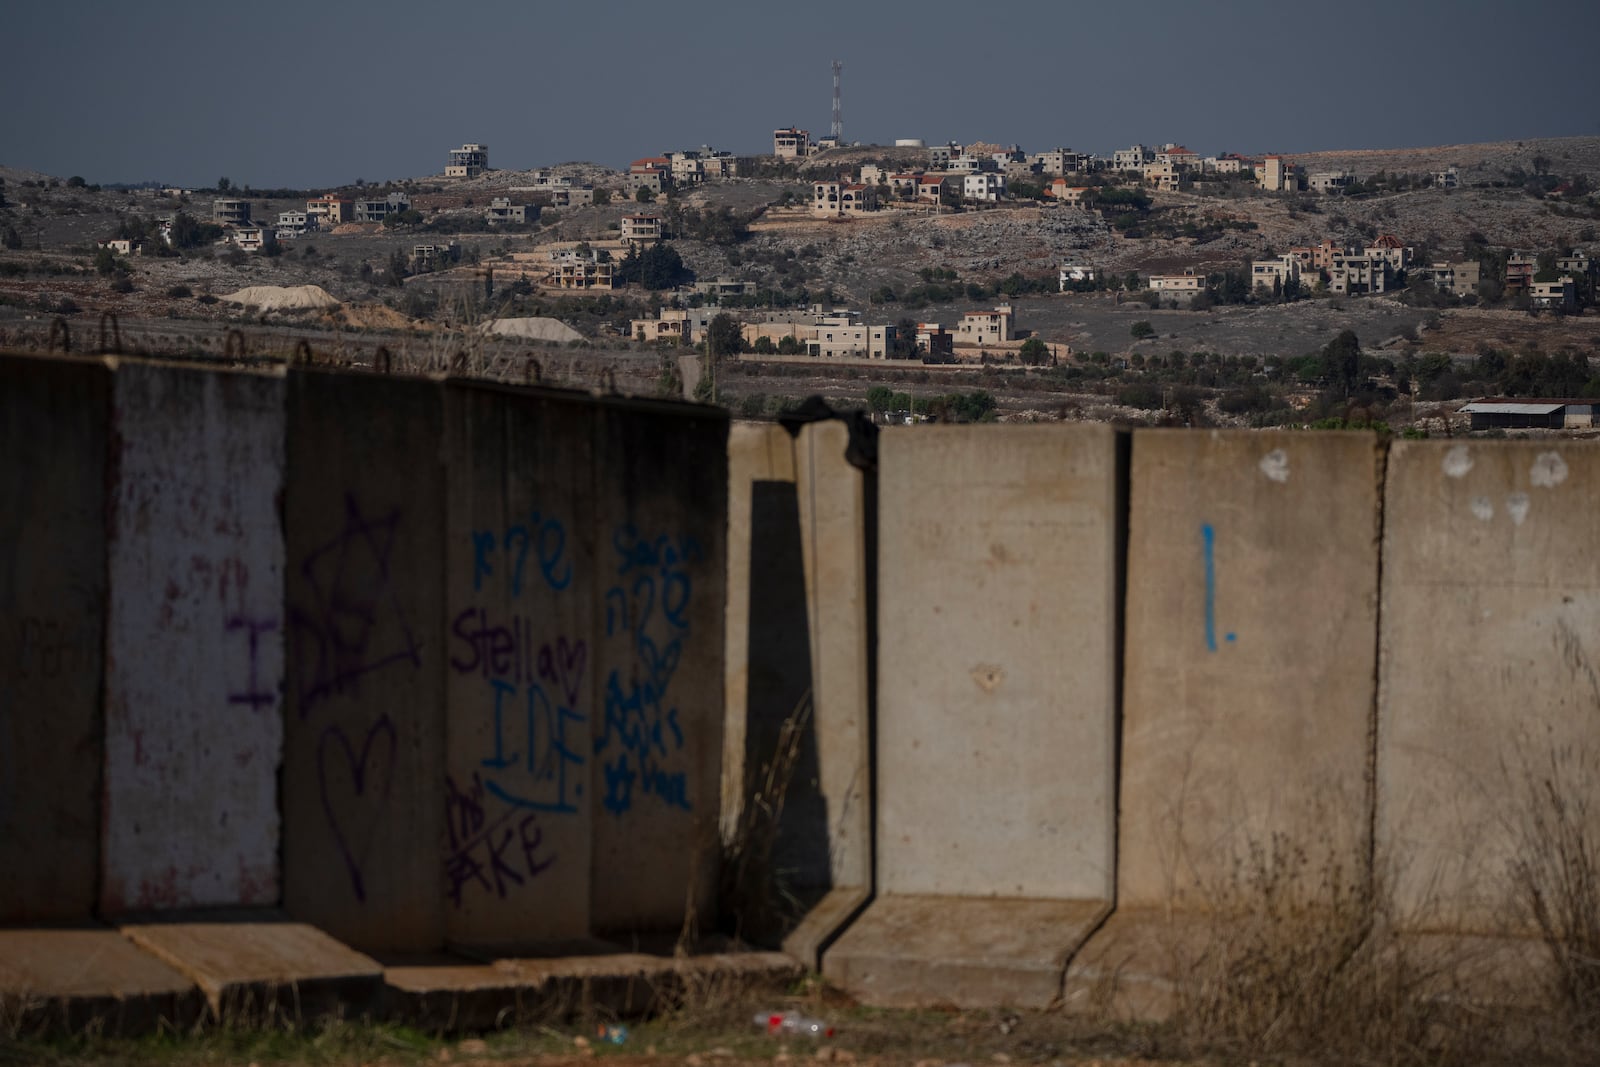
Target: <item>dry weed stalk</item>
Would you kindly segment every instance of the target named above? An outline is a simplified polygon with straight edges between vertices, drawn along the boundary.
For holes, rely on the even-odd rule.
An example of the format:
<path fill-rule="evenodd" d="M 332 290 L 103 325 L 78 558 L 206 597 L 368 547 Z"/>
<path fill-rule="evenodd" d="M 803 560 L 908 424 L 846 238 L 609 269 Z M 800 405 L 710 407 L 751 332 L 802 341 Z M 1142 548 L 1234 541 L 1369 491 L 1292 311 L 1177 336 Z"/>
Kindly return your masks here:
<path fill-rule="evenodd" d="M 723 898 L 734 920 L 734 935 L 759 943 L 777 938 L 788 923 L 797 904 L 773 866 L 772 856 L 780 829 L 785 802 L 814 708 L 809 688 L 780 726 L 772 757 L 756 769 L 746 768 L 746 798 L 734 827 L 722 842 Z"/>

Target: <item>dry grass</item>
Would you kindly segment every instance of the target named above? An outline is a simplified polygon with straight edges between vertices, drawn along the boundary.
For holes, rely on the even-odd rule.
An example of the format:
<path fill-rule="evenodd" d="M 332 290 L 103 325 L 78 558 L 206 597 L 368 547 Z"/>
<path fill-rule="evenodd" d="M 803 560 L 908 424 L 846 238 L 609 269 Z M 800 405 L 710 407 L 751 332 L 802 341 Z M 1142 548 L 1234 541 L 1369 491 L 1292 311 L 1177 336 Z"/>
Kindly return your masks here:
<path fill-rule="evenodd" d="M 812 694 L 808 691 L 779 727 L 771 758 L 745 767 L 745 799 L 733 828 L 724 835 L 720 869 L 722 873 L 721 902 L 733 921 L 733 935 L 758 944 L 774 944 L 798 918 L 799 902 L 774 868 L 773 853 L 780 829 L 785 802 L 813 711 Z"/>
<path fill-rule="evenodd" d="M 1214 906 L 1207 936 L 1197 948 L 1176 958 L 1174 1027 L 1191 1052 L 1211 1051 L 1255 1055 L 1333 1058 L 1343 1062 L 1447 1062 L 1445 1003 L 1436 996 L 1445 975 L 1421 962 L 1392 931 L 1397 927 L 1382 884 L 1368 875 L 1363 857 L 1333 858 L 1313 867 L 1304 850 L 1279 834 L 1268 842 L 1252 845 L 1229 879 L 1206 890 Z"/>
<path fill-rule="evenodd" d="M 1566 1037 L 1585 1046 L 1600 1060 L 1600 827 L 1594 793 L 1600 762 L 1592 753 L 1570 746 L 1551 747 L 1537 763 L 1524 758 L 1512 784 L 1521 801 L 1515 809 L 1520 821 L 1514 825 L 1517 848 L 1509 873 L 1515 901 L 1524 921 L 1538 931 L 1548 956 L 1548 999 L 1558 1014 Z"/>

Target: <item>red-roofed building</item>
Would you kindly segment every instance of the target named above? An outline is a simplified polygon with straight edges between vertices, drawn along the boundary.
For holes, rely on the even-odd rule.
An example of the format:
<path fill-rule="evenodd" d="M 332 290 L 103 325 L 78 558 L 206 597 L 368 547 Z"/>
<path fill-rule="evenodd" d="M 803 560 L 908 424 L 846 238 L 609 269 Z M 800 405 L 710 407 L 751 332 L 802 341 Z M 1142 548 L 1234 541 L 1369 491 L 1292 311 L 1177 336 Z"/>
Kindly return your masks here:
<path fill-rule="evenodd" d="M 942 192 L 950 182 L 956 183 L 954 187 L 959 190 L 963 175 L 938 172 L 922 174 L 917 183 L 917 199 L 938 204 L 940 200 Z"/>

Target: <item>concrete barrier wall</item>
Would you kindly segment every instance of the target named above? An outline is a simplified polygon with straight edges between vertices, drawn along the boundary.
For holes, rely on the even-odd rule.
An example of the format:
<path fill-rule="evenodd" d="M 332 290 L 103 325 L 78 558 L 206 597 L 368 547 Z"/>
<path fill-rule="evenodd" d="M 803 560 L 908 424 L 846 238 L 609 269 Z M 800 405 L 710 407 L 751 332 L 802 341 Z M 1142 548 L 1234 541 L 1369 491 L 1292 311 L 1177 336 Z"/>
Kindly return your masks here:
<path fill-rule="evenodd" d="M 794 496 L 796 449 L 794 438 L 781 426 L 771 423 L 735 422 L 730 429 L 728 452 L 729 473 L 724 678 L 726 702 L 724 758 L 722 776 L 722 831 L 726 838 L 735 833 L 748 791 L 746 776 L 752 674 L 757 675 L 756 688 L 761 689 L 760 674 L 781 663 L 786 674 L 795 658 L 789 648 L 767 649 L 752 631 L 767 612 L 767 599 L 773 579 L 794 582 L 804 562 L 793 553 L 780 559 L 760 548 L 765 511 L 757 515 L 757 495 L 765 503 L 784 486 Z M 768 574 L 764 568 L 778 566 L 777 574 Z"/>
<path fill-rule="evenodd" d="M 834 420 L 806 425 L 799 436 L 797 486 L 810 631 L 815 759 L 803 757 L 795 779 L 814 793 L 809 803 L 795 806 L 793 836 L 799 839 L 777 853 L 779 867 L 799 871 L 796 881 L 817 904 L 786 942 L 785 948 L 812 966 L 820 966 L 819 951 L 867 899 L 872 889 L 872 661 L 870 645 L 875 563 L 870 554 L 876 529 L 876 477 L 849 462 L 850 431 L 845 422 Z"/>
<path fill-rule="evenodd" d="M 1546 799 L 1532 798 L 1548 780 L 1565 799 L 1583 831 L 1600 806 L 1595 768 L 1600 765 L 1600 639 L 1600 556 L 1595 551 L 1595 502 L 1600 491 L 1600 449 L 1592 442 L 1547 439 L 1536 441 L 1397 441 L 1390 451 L 1385 501 L 1380 708 L 1377 752 L 1379 857 L 1394 879 L 1402 921 L 1414 928 L 1494 932 L 1524 921 L 1505 877 L 1513 857 L 1538 863 L 1561 854 L 1547 835 L 1529 834 L 1534 815 L 1554 816 Z"/>
<path fill-rule="evenodd" d="M 739 826 L 747 799 L 768 790 L 767 774 L 789 729 L 801 724 L 771 854 L 734 889 L 742 907 L 769 891 L 776 871 L 783 893 L 797 901 L 798 916 L 767 930 L 763 914 L 738 917 L 744 936 L 781 939 L 785 949 L 815 967 L 820 950 L 866 900 L 871 888 L 870 668 L 867 474 L 845 459 L 851 432 L 842 420 L 806 424 L 797 435 L 773 424 L 735 423 L 729 445 L 729 519 L 726 683 L 728 707 L 723 778 L 724 837 L 764 833 L 755 821 Z"/>
<path fill-rule="evenodd" d="M 130 363 L 119 366 L 114 381 L 109 550 L 109 614 L 106 647 L 106 746 L 101 907 L 107 913 L 186 906 L 276 904 L 279 897 L 278 776 L 282 753 L 284 539 L 278 506 L 284 483 L 284 381 L 282 376 Z"/>
<path fill-rule="evenodd" d="M 1052 427 L 930 427 L 886 432 L 880 437 L 876 886 L 878 897 L 824 957 L 824 972 L 867 1000 L 880 1003 L 1047 1004 L 1058 995 L 1066 960 L 1109 909 L 1114 889 L 1114 803 L 1121 522 L 1126 440 L 1109 426 Z"/>
<path fill-rule="evenodd" d="M 1119 906 L 1211 907 L 1258 863 L 1271 864 L 1275 839 L 1291 842 L 1303 855 L 1275 857 L 1286 865 L 1302 863 L 1314 886 L 1331 864 L 1348 877 L 1365 869 L 1372 718 L 1374 713 L 1381 447 L 1374 434 L 1140 430 L 1133 437 L 1117 898 Z"/>
<path fill-rule="evenodd" d="M 1263 841 L 1308 851 L 1308 866 L 1375 848 L 1410 928 L 1498 932 L 1514 913 L 1505 868 L 1539 852 L 1537 791 L 1548 783 L 1590 803 L 1600 746 L 1594 640 L 1600 578 L 1588 528 L 1600 446 L 1574 442 L 1394 442 L 1386 453 L 1363 435 L 1139 433 L 1133 447 L 1127 635 L 1119 627 L 1127 437 L 1107 427 L 918 427 L 881 438 L 876 822 L 870 825 L 872 709 L 867 699 L 870 484 L 845 462 L 842 425 L 740 431 L 729 454 L 726 420 L 713 412 L 544 391 L 171 367 L 9 359 L 0 364 L 0 550 L 0 920 L 14 921 L 209 905 L 279 904 L 361 945 L 390 948 L 551 943 L 604 934 L 676 931 L 690 913 L 708 924 L 718 908 L 718 821 L 769 727 L 810 692 L 814 717 L 776 854 L 800 885 L 819 891 L 876 884 L 878 897 L 823 957 L 824 970 L 873 1001 L 1042 1002 L 1115 895 L 1124 912 L 1189 905 Z M 1126 653 L 1120 845 L 1113 863 L 1119 655 Z M 1383 482 L 1381 583 L 1374 523 Z"/>
<path fill-rule="evenodd" d="M 591 930 L 591 872 L 598 789 L 592 740 L 600 713 L 595 684 L 595 506 L 593 502 L 595 409 L 583 396 L 451 384 L 445 389 L 449 475 L 446 539 L 447 694 L 444 863 L 448 935 L 453 942 L 480 945 L 520 945 L 586 937 Z"/>
<path fill-rule="evenodd" d="M 103 363 L 0 358 L 0 686 L 0 922 L 85 918 L 93 911 L 99 859 L 100 780 L 103 756 L 102 671 L 106 601 L 104 503 L 110 376 Z"/>
<path fill-rule="evenodd" d="M 285 747 L 283 813 L 284 904 L 294 916 L 364 950 L 437 948 L 445 941 L 444 685 L 448 665 L 443 563 L 445 518 L 442 387 L 430 382 L 294 371 L 288 381 L 288 474 L 284 505 L 287 536 Z"/>
<path fill-rule="evenodd" d="M 885 433 L 880 439 L 881 477 L 878 874 L 880 891 L 889 893 L 1106 900 L 1112 899 L 1117 605 L 1118 455 L 1111 427 L 955 427 Z"/>
<path fill-rule="evenodd" d="M 715 922 L 718 877 L 720 780 L 723 744 L 728 420 L 723 414 L 658 404 L 612 400 L 597 408 L 593 456 L 595 638 L 592 646 L 598 711 L 592 736 L 596 798 L 590 921 L 597 932 L 678 931 L 689 914 L 705 925 Z"/>

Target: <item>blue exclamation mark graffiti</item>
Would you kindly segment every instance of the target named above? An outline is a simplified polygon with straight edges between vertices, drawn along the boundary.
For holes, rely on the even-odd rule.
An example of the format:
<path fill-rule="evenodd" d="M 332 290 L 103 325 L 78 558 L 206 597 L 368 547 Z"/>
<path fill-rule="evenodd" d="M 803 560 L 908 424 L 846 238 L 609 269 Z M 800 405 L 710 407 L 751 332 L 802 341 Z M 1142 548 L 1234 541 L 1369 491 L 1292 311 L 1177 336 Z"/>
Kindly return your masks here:
<path fill-rule="evenodd" d="M 1205 636 L 1207 649 L 1213 653 L 1218 649 L 1215 620 L 1215 593 L 1216 587 L 1215 564 L 1215 535 L 1213 527 L 1209 524 L 1202 524 L 1202 533 L 1205 577 Z M 1225 635 L 1225 641 L 1231 643 L 1235 641 L 1237 634 L 1230 632 Z"/>

